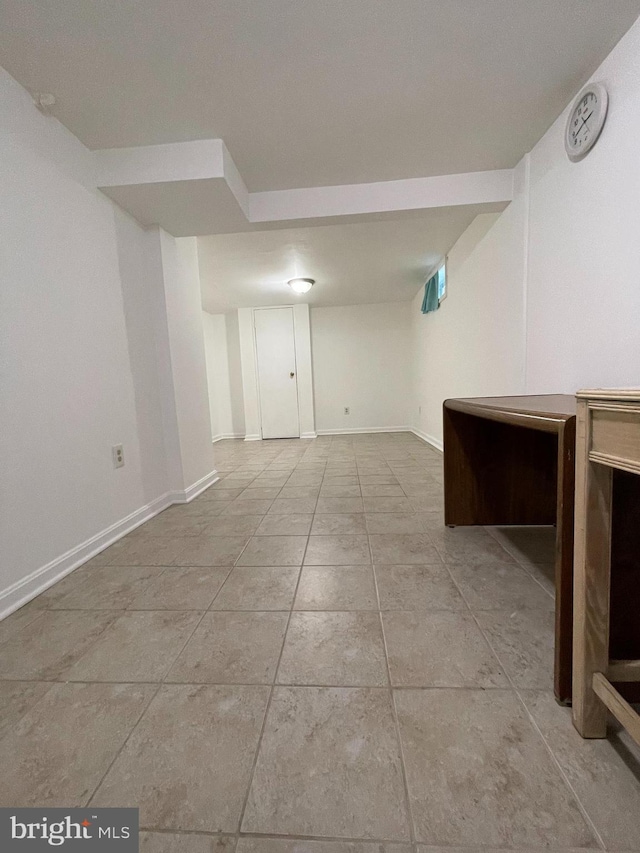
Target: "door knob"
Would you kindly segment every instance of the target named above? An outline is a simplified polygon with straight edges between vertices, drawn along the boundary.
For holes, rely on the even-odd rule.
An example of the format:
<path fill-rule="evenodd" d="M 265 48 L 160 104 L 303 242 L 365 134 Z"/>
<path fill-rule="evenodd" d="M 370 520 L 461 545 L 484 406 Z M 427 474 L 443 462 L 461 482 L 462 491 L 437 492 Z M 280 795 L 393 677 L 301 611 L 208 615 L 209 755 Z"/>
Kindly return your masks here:
<path fill-rule="evenodd" d="M 289 375 L 290 375 L 290 378 L 294 378 L 295 374 L 292 370 Z"/>

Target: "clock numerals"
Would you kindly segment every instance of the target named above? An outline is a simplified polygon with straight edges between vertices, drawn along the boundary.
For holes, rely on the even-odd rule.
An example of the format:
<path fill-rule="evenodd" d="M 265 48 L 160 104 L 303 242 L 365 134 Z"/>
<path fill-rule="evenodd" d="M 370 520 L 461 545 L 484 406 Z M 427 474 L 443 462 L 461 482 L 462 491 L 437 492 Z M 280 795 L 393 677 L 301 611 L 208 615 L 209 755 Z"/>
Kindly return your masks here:
<path fill-rule="evenodd" d="M 606 89 L 600 83 L 592 83 L 579 94 L 574 103 L 573 109 L 570 113 L 565 131 L 565 149 L 571 160 L 581 160 L 593 146 L 598 138 L 605 121 L 608 101 Z"/>

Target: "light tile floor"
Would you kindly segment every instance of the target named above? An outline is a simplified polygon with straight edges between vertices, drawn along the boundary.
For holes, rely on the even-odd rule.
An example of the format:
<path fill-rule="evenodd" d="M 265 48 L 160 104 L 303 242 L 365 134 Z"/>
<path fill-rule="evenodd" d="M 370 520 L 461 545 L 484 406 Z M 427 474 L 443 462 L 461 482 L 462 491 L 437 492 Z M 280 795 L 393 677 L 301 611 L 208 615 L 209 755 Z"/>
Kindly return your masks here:
<path fill-rule="evenodd" d="M 134 805 L 140 807 L 142 853 L 449 853 L 476 850 L 640 850 L 640 755 L 613 726 L 608 741 L 582 742 L 552 695 L 553 601 L 553 530 L 443 528 L 441 456 L 411 434 L 318 437 L 315 441 L 221 442 L 214 447 L 221 480 L 187 506 L 173 506 L 95 558 L 0 624 L 0 805 Z"/>

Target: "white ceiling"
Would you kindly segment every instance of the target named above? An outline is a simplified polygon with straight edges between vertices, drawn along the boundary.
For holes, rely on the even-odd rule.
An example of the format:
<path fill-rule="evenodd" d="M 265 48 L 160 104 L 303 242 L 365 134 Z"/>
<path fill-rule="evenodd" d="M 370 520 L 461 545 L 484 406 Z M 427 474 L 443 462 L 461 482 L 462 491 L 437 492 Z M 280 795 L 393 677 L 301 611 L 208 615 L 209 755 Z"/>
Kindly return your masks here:
<path fill-rule="evenodd" d="M 210 138 L 223 138 L 250 191 L 378 181 L 512 167 L 546 130 L 581 84 L 640 14 L 640 0 L 111 0 L 0 0 L 0 62 L 28 89 L 56 94 L 55 115 L 92 149 Z"/>
<path fill-rule="evenodd" d="M 198 252 L 204 309 L 213 314 L 240 307 L 288 304 L 295 300 L 319 306 L 393 302 L 410 300 L 454 242 L 480 211 L 487 212 L 487 205 L 443 208 L 410 216 L 358 223 L 217 235 L 198 238 Z M 293 294 L 286 282 L 293 277 L 311 277 L 317 281 L 309 293 L 301 296 Z"/>

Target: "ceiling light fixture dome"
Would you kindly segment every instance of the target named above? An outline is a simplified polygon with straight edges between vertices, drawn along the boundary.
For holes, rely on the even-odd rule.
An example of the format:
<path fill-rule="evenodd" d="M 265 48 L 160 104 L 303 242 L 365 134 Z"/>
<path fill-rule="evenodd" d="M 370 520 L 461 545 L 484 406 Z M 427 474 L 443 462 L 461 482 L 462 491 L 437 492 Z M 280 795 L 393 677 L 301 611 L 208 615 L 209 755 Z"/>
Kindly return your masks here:
<path fill-rule="evenodd" d="M 297 293 L 304 293 L 308 292 L 315 283 L 315 280 L 310 278 L 294 278 L 288 281 L 288 285 Z"/>

